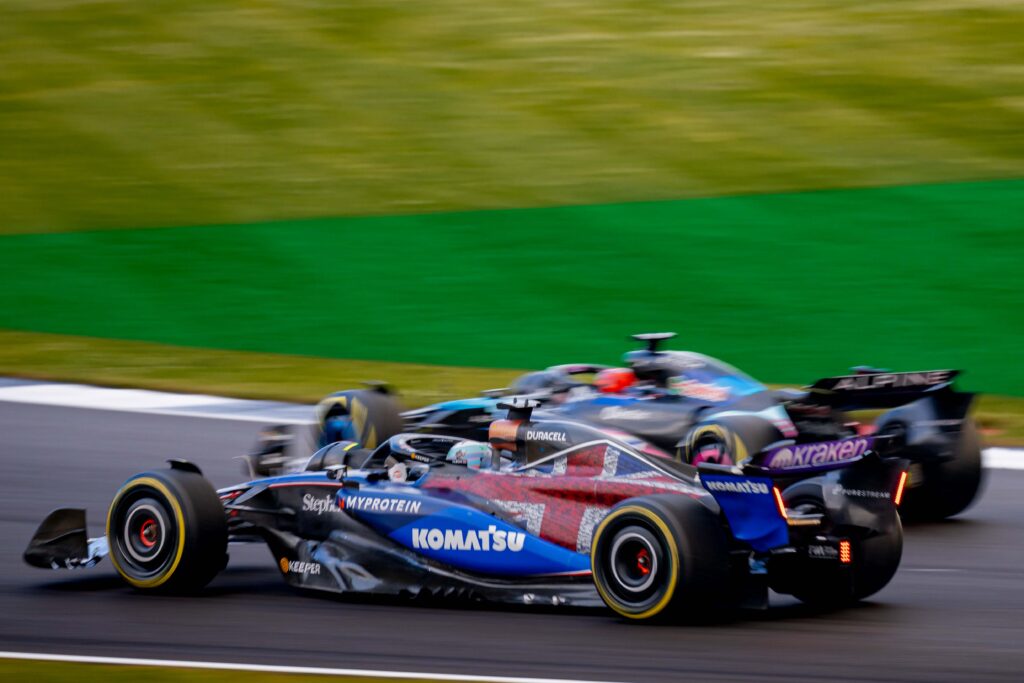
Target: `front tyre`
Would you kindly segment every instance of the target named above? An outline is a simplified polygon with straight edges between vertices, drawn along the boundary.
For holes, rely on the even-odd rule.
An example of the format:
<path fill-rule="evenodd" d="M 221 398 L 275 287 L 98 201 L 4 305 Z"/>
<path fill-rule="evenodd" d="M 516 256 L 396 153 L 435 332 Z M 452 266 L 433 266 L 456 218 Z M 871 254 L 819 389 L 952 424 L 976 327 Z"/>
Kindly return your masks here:
<path fill-rule="evenodd" d="M 679 456 L 682 461 L 695 466 L 703 462 L 727 465 L 740 463 L 769 444 L 778 441 L 782 436 L 777 427 L 770 421 L 758 416 L 744 415 L 728 417 L 714 417 L 707 421 L 693 426 L 680 446 Z"/>
<path fill-rule="evenodd" d="M 717 516 L 698 501 L 685 496 L 663 495 L 626 500 L 614 507 L 595 530 L 591 551 L 591 566 L 596 587 L 604 602 L 619 615 L 633 620 L 646 620 L 663 617 L 706 617 L 705 610 L 727 602 L 729 566 L 725 532 Z"/>
<path fill-rule="evenodd" d="M 184 593 L 197 591 L 206 585 L 225 565 L 227 540 L 227 526 L 223 507 L 213 487 L 197 472 L 178 469 L 145 472 L 129 479 L 116 494 L 109 508 L 106 531 L 112 563 L 119 574 L 128 583 L 139 590 Z"/>
<path fill-rule="evenodd" d="M 702 463 L 729 465 L 735 464 L 737 457 L 736 453 L 738 444 L 735 436 L 723 428 L 713 425 L 708 425 L 693 431 L 686 443 L 685 459 L 690 464 L 696 466 Z"/>

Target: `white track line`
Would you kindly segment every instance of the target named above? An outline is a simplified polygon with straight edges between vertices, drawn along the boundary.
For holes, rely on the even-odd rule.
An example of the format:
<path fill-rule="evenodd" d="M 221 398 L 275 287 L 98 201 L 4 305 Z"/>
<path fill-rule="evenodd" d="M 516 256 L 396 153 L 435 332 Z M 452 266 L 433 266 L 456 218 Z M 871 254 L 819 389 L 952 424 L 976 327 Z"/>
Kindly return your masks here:
<path fill-rule="evenodd" d="M 111 410 L 140 411 L 154 411 L 183 406 L 205 406 L 229 404 L 233 399 L 199 394 L 179 394 L 147 390 L 110 388 L 70 384 L 28 384 L 18 386 L 0 387 L 0 397 L 4 400 L 45 405 L 53 405 L 82 408 L 99 407 Z"/>
<path fill-rule="evenodd" d="M 1024 449 L 1019 449 L 992 447 L 983 450 L 983 463 L 985 468 L 1024 470 Z"/>
<path fill-rule="evenodd" d="M 0 387 L 0 402 L 9 402 L 199 418 L 286 424 L 312 424 L 314 407 L 297 404 L 247 400 L 198 394 L 185 394 L 133 389 L 120 389 L 65 383 L 26 383 Z M 1024 470 L 1024 449 L 988 448 L 982 453 L 985 468 Z"/>
<path fill-rule="evenodd" d="M 308 424 L 312 422 L 313 408 L 296 404 L 256 401 L 198 394 L 188 394 L 132 389 L 120 389 L 64 383 L 34 383 L 0 387 L 0 401 L 41 405 L 218 419 L 242 421 Z M 295 417 L 299 412 L 308 413 L 309 417 Z"/>
<path fill-rule="evenodd" d="M 276 414 L 272 411 L 256 412 L 249 414 L 242 412 L 209 412 L 193 409 L 168 409 L 152 411 L 134 411 L 137 412 L 149 412 L 153 414 L 182 417 L 238 421 L 255 422 L 266 424 L 271 423 L 277 424 L 310 425 L 314 423 L 313 414 L 314 408 L 310 405 L 309 410 L 310 418 L 300 418 L 289 415 Z"/>
<path fill-rule="evenodd" d="M 575 679 L 563 679 L 493 676 L 413 672 L 364 670 L 356 669 L 285 666 L 175 660 L 46 654 L 14 652 L 0 652 L 0 659 L 6 659 L 113 665 L 244 671 L 289 674 L 360 677 L 388 679 L 451 681 L 476 681 L 482 683 L 606 683 L 593 681 L 582 681 Z"/>

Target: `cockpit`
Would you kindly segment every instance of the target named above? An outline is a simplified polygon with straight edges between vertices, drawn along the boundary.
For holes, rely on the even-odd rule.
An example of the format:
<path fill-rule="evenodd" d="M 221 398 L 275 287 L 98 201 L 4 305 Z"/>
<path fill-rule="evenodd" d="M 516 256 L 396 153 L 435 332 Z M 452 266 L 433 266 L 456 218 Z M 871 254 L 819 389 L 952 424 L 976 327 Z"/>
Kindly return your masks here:
<path fill-rule="evenodd" d="M 736 368 L 719 360 L 695 352 L 669 351 L 652 352 L 641 350 L 627 353 L 624 358 L 636 375 L 638 382 L 658 387 L 670 394 L 713 403 L 722 403 L 765 391 L 766 387 Z"/>
<path fill-rule="evenodd" d="M 609 435 L 589 425 L 563 421 L 535 421 L 531 420 L 532 404 L 528 405 L 511 404 L 508 418 L 495 420 L 489 425 L 487 442 L 436 434 L 408 433 L 393 436 L 373 450 L 362 448 L 357 442 L 341 441 L 325 446 L 312 455 L 306 463 L 305 471 L 319 471 L 342 468 L 388 471 L 392 480 L 413 481 L 434 468 L 457 468 L 465 472 L 514 472 L 577 445 L 610 439 Z M 395 474 L 390 471 L 399 464 Z"/>

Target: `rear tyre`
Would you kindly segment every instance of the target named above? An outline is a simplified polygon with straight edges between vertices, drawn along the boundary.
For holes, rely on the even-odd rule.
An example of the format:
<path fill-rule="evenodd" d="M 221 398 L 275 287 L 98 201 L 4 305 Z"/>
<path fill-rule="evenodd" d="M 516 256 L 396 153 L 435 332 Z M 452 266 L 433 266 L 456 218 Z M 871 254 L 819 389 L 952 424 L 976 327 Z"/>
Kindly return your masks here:
<path fill-rule="evenodd" d="M 648 620 L 658 618 L 707 618 L 707 609 L 728 603 L 729 557 L 725 532 L 717 516 L 710 510 L 692 498 L 675 495 L 663 495 L 626 500 L 614 507 L 595 530 L 591 550 L 592 571 L 597 590 L 608 607 L 623 617 L 636 620 Z"/>
<path fill-rule="evenodd" d="M 892 523 L 886 531 L 864 538 L 850 538 L 852 562 L 848 566 L 807 558 L 787 569 L 789 575 L 785 577 L 785 590 L 803 602 L 818 606 L 837 607 L 856 602 L 875 594 L 888 584 L 897 571 L 902 557 L 903 537 L 902 526 L 898 515 L 893 515 Z M 787 489 L 784 494 L 787 508 L 813 512 L 826 509 L 819 484 L 801 482 Z"/>
<path fill-rule="evenodd" d="M 106 529 L 112 563 L 119 574 L 127 583 L 140 590 L 179 593 L 195 592 L 205 586 L 226 564 L 227 528 L 224 509 L 213 487 L 197 472 L 172 469 L 142 473 L 129 479 L 116 494 L 109 508 Z"/>
<path fill-rule="evenodd" d="M 952 459 L 940 462 L 924 462 L 919 465 L 920 484 L 907 489 L 900 513 L 908 520 L 935 521 L 953 516 L 963 511 L 975 500 L 982 483 L 983 472 L 981 458 L 981 446 L 976 424 L 972 419 L 965 421 Z"/>
<path fill-rule="evenodd" d="M 337 441 L 356 441 L 363 447 L 372 450 L 392 436 L 403 431 L 403 420 L 398 406 L 391 397 L 381 392 L 366 390 L 348 390 L 333 394 L 322 400 L 318 406 L 318 442 L 321 447 Z"/>
<path fill-rule="evenodd" d="M 893 528 L 885 533 L 862 539 L 851 539 L 851 553 L 853 560 L 846 576 L 838 567 L 834 570 L 825 569 L 815 571 L 810 567 L 793 593 L 794 597 L 805 603 L 817 606 L 836 607 L 854 603 L 875 594 L 888 584 L 898 568 L 902 554 L 903 538 L 902 527 L 897 517 Z"/>

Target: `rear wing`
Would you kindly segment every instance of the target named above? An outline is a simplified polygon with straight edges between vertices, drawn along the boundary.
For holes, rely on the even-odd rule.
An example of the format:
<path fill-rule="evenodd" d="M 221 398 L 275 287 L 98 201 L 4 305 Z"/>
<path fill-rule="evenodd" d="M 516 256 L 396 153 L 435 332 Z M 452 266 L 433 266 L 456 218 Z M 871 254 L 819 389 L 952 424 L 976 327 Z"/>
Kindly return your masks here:
<path fill-rule="evenodd" d="M 821 523 L 821 516 L 801 514 L 787 509 L 781 490 L 794 482 L 808 477 L 820 477 L 823 497 L 833 523 L 871 527 L 887 516 L 899 505 L 907 475 L 908 460 L 890 455 L 900 447 L 901 438 L 897 436 L 871 436 L 804 444 L 787 441 L 772 445 L 735 466 L 703 462 L 698 465 L 699 480 L 720 506 L 736 538 L 750 544 L 755 550 L 766 551 L 788 544 L 790 527 L 815 526 Z"/>
<path fill-rule="evenodd" d="M 860 372 L 856 374 L 824 378 L 807 387 L 807 393 L 799 399 L 800 402 L 824 405 L 845 410 L 853 410 L 897 407 L 930 396 L 955 394 L 967 397 L 974 395 L 953 390 L 953 382 L 961 371 L 948 369 L 911 372 L 891 372 L 872 370 Z M 971 401 L 967 399 L 964 403 L 964 414 Z"/>
<path fill-rule="evenodd" d="M 739 474 L 772 478 L 802 478 L 829 471 L 848 467 L 869 457 L 889 458 L 897 454 L 905 445 L 905 438 L 899 434 L 885 435 L 859 436 L 829 441 L 798 443 L 788 440 L 771 444 L 735 466 L 702 463 L 697 467 L 701 473 Z"/>
<path fill-rule="evenodd" d="M 740 464 L 744 471 L 770 477 L 801 477 L 847 467 L 872 455 L 884 458 L 897 452 L 906 443 L 901 434 L 860 436 L 836 440 L 806 443 L 780 442 L 770 445 Z"/>

